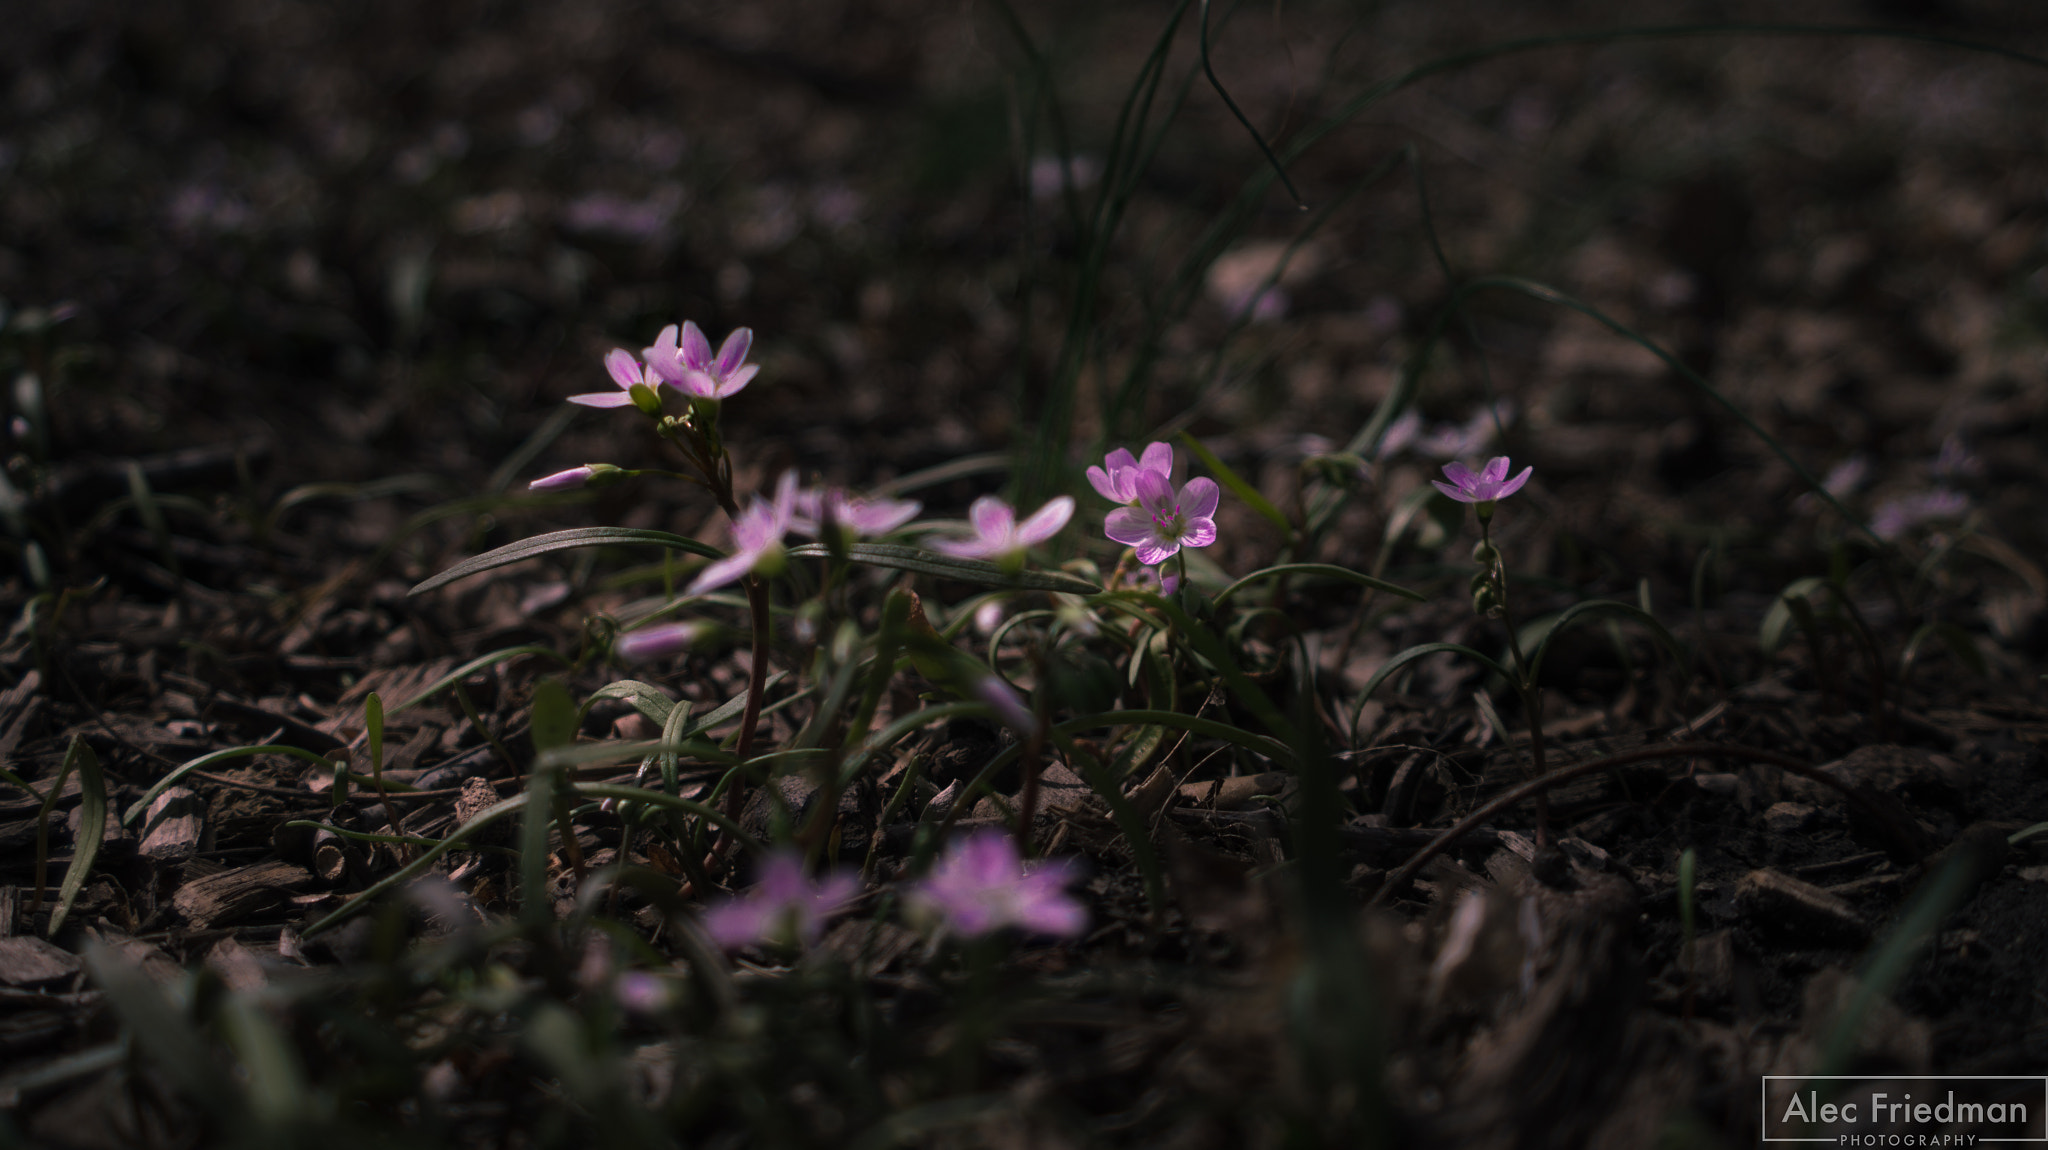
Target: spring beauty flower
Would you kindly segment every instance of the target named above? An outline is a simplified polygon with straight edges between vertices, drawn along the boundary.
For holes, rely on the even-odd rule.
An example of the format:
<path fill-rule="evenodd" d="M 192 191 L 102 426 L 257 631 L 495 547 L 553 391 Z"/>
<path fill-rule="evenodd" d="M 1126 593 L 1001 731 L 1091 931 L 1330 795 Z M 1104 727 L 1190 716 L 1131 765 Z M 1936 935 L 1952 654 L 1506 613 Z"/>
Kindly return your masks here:
<path fill-rule="evenodd" d="M 965 937 L 977 937 L 1013 925 L 1035 934 L 1074 937 L 1086 929 L 1087 910 L 1064 890 L 1077 876 L 1072 863 L 1065 860 L 1044 860 L 1026 873 L 1014 840 L 1005 831 L 985 830 L 956 841 L 911 895 L 914 902 L 942 920 L 954 932 Z"/>
<path fill-rule="evenodd" d="M 611 393 L 592 393 L 569 396 L 568 402 L 590 407 L 607 408 L 634 406 L 647 410 L 647 402 L 652 400 L 655 414 L 659 411 L 657 392 L 663 381 L 655 372 L 622 348 L 615 348 L 605 356 L 605 366 L 620 391 Z M 647 401 L 636 398 L 635 388 L 646 388 Z"/>
<path fill-rule="evenodd" d="M 1445 465 L 1443 471 L 1450 483 L 1433 479 L 1433 484 L 1447 496 L 1457 501 L 1487 506 L 1520 490 L 1530 477 L 1534 467 L 1526 467 L 1511 480 L 1506 478 L 1510 464 L 1507 456 L 1492 458 L 1480 472 L 1474 472 L 1456 461 Z"/>
<path fill-rule="evenodd" d="M 1026 549 L 1050 538 L 1061 530 L 1072 516 L 1076 504 L 1070 496 L 1056 497 L 1020 523 L 1013 508 L 996 496 L 982 496 L 971 505 L 968 518 L 976 534 L 968 539 L 934 541 L 933 546 L 942 553 L 958 557 L 992 559 L 1006 564 L 1021 566 Z"/>
<path fill-rule="evenodd" d="M 1133 473 L 1128 470 L 1122 474 L 1132 475 L 1136 505 L 1111 510 L 1105 521 L 1105 534 L 1114 541 L 1135 547 L 1139 562 L 1152 567 L 1177 553 L 1183 547 L 1208 547 L 1218 536 L 1213 517 L 1220 500 L 1220 489 L 1215 481 L 1202 476 L 1189 481 L 1176 496 L 1166 475 L 1148 469 Z"/>
<path fill-rule="evenodd" d="M 706 909 L 701 919 L 705 932 L 718 945 L 730 951 L 759 941 L 814 943 L 828 918 L 846 906 L 859 892 L 860 880 L 846 871 L 832 871 L 814 884 L 804 873 L 801 858 L 792 851 L 778 851 L 766 857 L 761 865 L 759 880 L 747 894 Z"/>
<path fill-rule="evenodd" d="M 1019 693 L 999 676 L 991 674 L 978 679 L 973 688 L 973 694 L 983 702 L 989 705 L 999 719 L 1022 736 L 1029 737 L 1038 733 L 1039 725 L 1037 718 Z"/>
<path fill-rule="evenodd" d="M 749 505 L 734 518 L 732 532 L 736 549 L 733 554 L 706 567 L 686 590 L 688 595 L 697 595 L 733 582 L 749 572 L 770 575 L 779 573 L 785 553 L 781 542 L 791 528 L 797 487 L 797 475 L 792 469 L 782 475 L 772 502 L 753 495 Z"/>
<path fill-rule="evenodd" d="M 1135 483 L 1137 474 L 1146 471 L 1156 472 L 1171 480 L 1174 460 L 1171 445 L 1154 441 L 1145 448 L 1141 457 L 1134 457 L 1128 449 L 1120 448 L 1107 454 L 1102 467 L 1090 466 L 1086 472 L 1089 482 L 1099 494 L 1115 503 L 1132 504 L 1137 498 Z"/>
<path fill-rule="evenodd" d="M 707 625 L 699 621 L 660 624 L 631 631 L 619 636 L 613 643 L 613 654 L 622 661 L 635 662 L 664 658 L 688 650 L 709 631 Z"/>
<path fill-rule="evenodd" d="M 1912 528 L 1929 521 L 1940 519 L 1957 519 L 1966 514 L 1970 506 L 1968 498 L 1960 492 L 1944 489 L 1934 489 L 1889 500 L 1877 507 L 1871 518 L 1871 528 L 1878 537 L 1887 541 L 1896 540 Z"/>
<path fill-rule="evenodd" d="M 714 359 L 708 339 L 693 322 L 686 321 L 680 328 L 671 324 L 661 331 L 654 346 L 646 349 L 644 355 L 650 371 L 687 395 L 708 399 L 724 399 L 742 390 L 758 371 L 758 365 L 745 364 L 752 342 L 751 330 L 743 327 L 735 330 L 725 339 Z"/>
<path fill-rule="evenodd" d="M 873 497 L 865 498 L 850 496 L 842 488 L 810 488 L 798 493 L 795 500 L 791 528 L 794 533 L 820 539 L 826 521 L 834 524 L 840 532 L 852 538 L 884 535 L 902 526 L 916 516 L 923 506 L 920 502 Z"/>

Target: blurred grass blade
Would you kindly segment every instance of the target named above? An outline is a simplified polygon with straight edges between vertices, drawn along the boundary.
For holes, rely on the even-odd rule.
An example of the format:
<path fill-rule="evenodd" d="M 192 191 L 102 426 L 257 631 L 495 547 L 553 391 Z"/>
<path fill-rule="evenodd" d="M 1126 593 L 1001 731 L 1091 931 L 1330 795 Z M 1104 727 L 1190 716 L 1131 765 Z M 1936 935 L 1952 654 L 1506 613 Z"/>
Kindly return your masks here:
<path fill-rule="evenodd" d="M 1012 572 L 985 560 L 958 558 L 902 545 L 858 543 L 848 547 L 847 556 L 855 562 L 986 586 L 1092 595 L 1102 589 L 1098 586 L 1075 576 L 1053 571 L 1023 570 Z M 813 543 L 790 548 L 789 554 L 799 557 L 829 557 L 830 551 L 822 545 Z"/>
<path fill-rule="evenodd" d="M 212 1050 L 199 1032 L 165 996 L 161 988 L 124 954 L 96 941 L 88 945 L 82 956 L 87 972 L 103 994 L 108 1005 L 133 1034 L 135 1042 L 182 1092 L 232 1129 L 232 1123 L 241 1117 L 236 1091 L 227 1075 L 217 1066 Z"/>
<path fill-rule="evenodd" d="M 100 762 L 91 747 L 79 736 L 75 736 L 66 756 L 65 772 L 77 771 L 80 782 L 81 804 L 80 825 L 73 847 L 73 857 L 66 871 L 46 933 L 50 937 L 55 937 L 75 903 L 102 845 L 107 823 L 108 801 Z"/>
<path fill-rule="evenodd" d="M 247 1093 L 252 1115 L 259 1123 L 280 1127 L 312 1118 L 303 1070 L 297 1052 L 277 1025 L 248 993 L 230 993 L 221 1006 L 220 1023 L 227 1039 L 236 1052 L 247 1078 Z"/>
<path fill-rule="evenodd" d="M 1295 529 L 1283 512 L 1266 498 L 1191 434 L 1183 430 L 1177 436 L 1210 470 L 1219 482 L 1255 511 L 1270 522 L 1285 535 L 1291 537 Z"/>
<path fill-rule="evenodd" d="M 699 541 L 671 533 L 646 529 L 615 527 L 589 527 L 552 532 L 513 543 L 461 562 L 413 587 L 408 594 L 419 595 L 473 575 L 554 551 L 593 546 L 622 545 L 649 545 L 684 551 L 709 558 L 724 558 L 724 553 Z"/>

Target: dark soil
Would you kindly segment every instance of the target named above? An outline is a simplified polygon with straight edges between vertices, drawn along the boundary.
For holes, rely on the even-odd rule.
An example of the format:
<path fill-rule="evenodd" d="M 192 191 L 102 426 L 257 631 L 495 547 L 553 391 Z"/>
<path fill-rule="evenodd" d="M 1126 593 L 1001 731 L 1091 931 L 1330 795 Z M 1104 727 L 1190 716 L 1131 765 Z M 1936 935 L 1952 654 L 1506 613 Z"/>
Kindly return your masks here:
<path fill-rule="evenodd" d="M 1582 627 L 1545 662 L 1548 769 L 1671 744 L 1696 748 L 1560 782 L 1540 846 L 1534 802 L 1512 805 L 1408 875 L 1400 868 L 1464 815 L 1531 777 L 1526 712 L 1472 663 L 1438 655 L 1362 703 L 1359 691 L 1394 652 L 1425 642 L 1502 645 L 1467 597 L 1469 521 L 1400 512 L 1442 462 L 1424 445 L 1383 461 L 1316 556 L 1428 591 L 1426 606 L 1288 582 L 1246 634 L 1273 684 L 1305 649 L 1346 799 L 1342 943 L 1297 901 L 1294 779 L 1191 741 L 1157 783 L 1127 779 L 1169 873 L 1167 910 L 1150 914 L 1132 848 L 1069 761 L 1049 763 L 1037 834 L 1092 866 L 1086 940 L 1021 945 L 1002 977 L 1048 990 L 943 1078 L 952 985 L 915 938 L 858 913 L 823 944 L 907 1067 L 834 1095 L 827 1038 L 763 1021 L 745 1097 L 695 1101 L 677 1143 L 1275 1146 L 1287 1136 L 1437 1146 L 1744 1145 L 1755 1138 L 1759 1076 L 1813 1072 L 1842 1035 L 1841 1067 L 1867 1074 L 2036 1074 L 2048 1068 L 2048 835 L 2007 837 L 2048 817 L 2048 514 L 2048 65 L 1956 46 L 2048 55 L 2048 10 L 2026 3 L 1802 5 L 1800 19 L 1894 33 L 1665 36 L 1531 48 L 1440 72 L 1375 104 L 1288 166 L 1312 212 L 1333 209 L 1280 278 L 1280 313 L 1243 325 L 1231 309 L 1305 220 L 1277 187 L 1159 341 L 1140 405 L 1107 409 L 1182 255 L 1264 161 L 1196 68 L 1190 19 L 1165 90 L 1192 76 L 1181 117 L 1161 136 L 1103 280 L 1063 484 L 1105 448 L 1184 426 L 1286 511 L 1398 383 L 1450 301 L 1467 304 L 1426 362 L 1417 404 L 1429 429 L 1508 403 L 1461 457 L 1508 453 L 1536 477 L 1494 520 L 1525 620 L 1595 597 L 1647 606 L 1685 648 L 1673 658 L 1635 624 Z M 1050 72 L 1035 78 L 996 8 L 919 2 L 293 4 L 21 2 L 0 37 L 0 369 L 10 383 L 0 758 L 40 788 L 80 739 L 98 755 L 116 817 L 168 771 L 212 750 L 279 743 L 369 768 L 363 701 L 398 702 L 483 653 L 530 644 L 570 654 L 646 592 L 648 555 L 565 552 L 412 598 L 407 589 L 462 557 L 552 528 L 616 523 L 723 541 L 723 515 L 683 484 L 528 499 L 527 479 L 588 461 L 657 465 L 657 441 L 561 399 L 608 387 L 600 357 L 679 320 L 755 330 L 761 376 L 725 409 L 743 492 L 789 468 L 858 486 L 1037 441 L 1077 275 L 1078 231 L 1026 173 L 1055 143 L 1036 111 L 1049 78 L 1076 151 L 1098 160 L 1168 10 L 1156 5 L 1023 5 Z M 574 1142 L 608 1126 L 513 1029 L 429 1036 L 401 911 L 303 941 L 308 926 L 399 865 L 393 850 L 319 841 L 294 818 L 436 837 L 519 781 L 534 685 L 560 662 L 526 654 L 463 679 L 476 724 L 448 693 L 390 716 L 382 771 L 426 798 L 332 803 L 332 773 L 279 753 L 217 762 L 133 823 L 114 818 L 74 908 L 44 943 L 85 807 L 76 777 L 54 804 L 0 785 L 0 1134 L 47 1146 L 193 1145 L 231 1140 L 171 1046 L 119 1044 L 145 994 L 95 974 L 118 952 L 206 1020 L 225 994 L 256 993 L 350 1127 L 478 1146 Z M 1283 142 L 1376 80 L 1478 45 L 1641 22 L 1780 17 L 1774 6 L 1470 3 L 1258 7 L 1212 16 L 1216 71 L 1252 123 Z M 572 853 L 668 876 L 618 912 L 668 957 L 664 917 L 734 885 L 592 813 L 560 856 L 562 911 L 578 914 Z M 744 640 L 635 673 L 708 708 L 744 689 Z M 902 762 L 847 803 L 843 853 L 896 874 L 915 828 L 875 823 Z M 1212 561 L 1232 578 L 1276 561 L 1281 532 L 1228 496 Z M 690 1080 L 695 1039 L 621 1030 L 643 1101 Z M 1456 293 L 1488 275 L 1549 283 L 1668 349 L 1728 404 L 1596 320 L 1507 287 Z M 1001 743 L 988 727 L 960 724 L 917 737 L 938 785 L 971 777 Z M 396 1033 L 387 1076 L 338 1038 L 346 1013 L 313 985 L 345 986 Z M 1770 606 L 1794 580 L 1837 575 L 1846 595 L 1814 594 L 1819 627 L 1759 646 Z M 742 988 L 797 1020 L 826 975 L 809 963 Z M 453 860 L 464 895 L 498 909 L 517 894 L 491 854 Z M 929 513 L 956 515 L 1003 477 L 986 469 L 921 489 Z M 1364 954 L 1361 996 L 1304 978 L 1326 945 Z M 566 1000 L 576 975 L 522 952 L 501 960 Z M 1888 538 L 1881 544 L 1825 503 L 1758 430 Z M 603 703 L 582 734 L 633 734 L 627 706 Z M 580 698 L 620 675 L 591 660 L 568 681 Z M 1820 767 L 1848 793 L 1732 747 Z M 1113 563 L 1090 525 L 1063 544 Z M 1931 491 L 1951 497 L 1941 514 L 1905 521 Z M 925 587 L 935 614 L 965 594 Z"/>

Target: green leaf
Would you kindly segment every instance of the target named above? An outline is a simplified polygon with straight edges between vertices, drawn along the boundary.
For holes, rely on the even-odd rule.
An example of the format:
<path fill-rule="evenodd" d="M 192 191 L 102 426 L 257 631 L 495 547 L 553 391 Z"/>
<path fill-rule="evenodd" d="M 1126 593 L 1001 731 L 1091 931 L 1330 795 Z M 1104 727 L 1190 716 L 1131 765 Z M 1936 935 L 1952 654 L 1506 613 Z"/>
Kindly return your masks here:
<path fill-rule="evenodd" d="M 558 680 L 549 678 L 538 681 L 534 690 L 530 732 L 536 754 L 572 744 L 578 727 L 578 710 L 567 690 Z"/>
<path fill-rule="evenodd" d="M 374 691 L 369 693 L 365 701 L 365 715 L 368 743 L 374 776 L 380 777 L 383 755 L 384 712 L 380 696 Z"/>
<path fill-rule="evenodd" d="M 76 769 L 81 783 L 81 821 L 71 861 L 66 871 L 46 934 L 53 938 L 73 906 L 101 847 L 106 827 L 108 803 L 101 766 L 96 754 L 81 737 L 75 736 L 67 756 L 66 772 Z"/>
<path fill-rule="evenodd" d="M 1529 677 L 1532 682 L 1538 679 L 1545 654 L 1552 640 L 1573 623 L 1596 612 L 1606 612 L 1628 616 L 1646 625 L 1658 641 L 1677 660 L 1683 662 L 1683 651 L 1677 640 L 1654 616 L 1634 605 L 1612 600 L 1591 600 L 1572 605 L 1546 624 L 1540 621 L 1529 628 L 1530 633 L 1542 628 L 1530 653 Z"/>
<path fill-rule="evenodd" d="M 638 680 L 619 680 L 599 689 L 586 700 L 583 708 L 586 712 L 591 704 L 600 699 L 615 698 L 627 700 L 642 716 L 658 726 L 665 726 L 675 705 L 674 700 L 664 689 Z"/>
<path fill-rule="evenodd" d="M 851 560 L 873 566 L 906 571 L 986 586 L 1094 595 L 1102 589 L 1096 584 L 1062 572 L 1033 570 L 1008 571 L 989 561 L 954 557 L 907 546 L 889 544 L 857 543 L 848 548 L 847 555 Z M 788 554 L 799 557 L 830 557 L 830 550 L 821 544 L 812 543 L 791 548 Z"/>
<path fill-rule="evenodd" d="M 1286 536 L 1292 537 L 1294 528 L 1285 515 L 1256 489 L 1226 465 L 1194 436 L 1183 430 L 1178 437 L 1212 472 L 1220 483 L 1255 511 L 1272 523 Z"/>
<path fill-rule="evenodd" d="M 1354 728 L 1366 704 L 1379 686 L 1397 671 L 1409 663 L 1432 654 L 1446 651 L 1467 655 L 1512 683 L 1515 677 L 1509 670 L 1496 661 L 1482 653 L 1464 645 L 1438 641 L 1407 648 L 1391 657 L 1369 680 L 1359 694 L 1352 721 Z"/>
<path fill-rule="evenodd" d="M 1807 577 L 1795 581 L 1786 587 L 1768 609 L 1759 629 L 1759 642 L 1764 654 L 1774 654 L 1783 644 L 1786 631 L 1795 622 L 1790 600 L 1805 598 L 1826 585 L 1826 580 L 1819 577 Z"/>
<path fill-rule="evenodd" d="M 1333 578 L 1384 591 L 1418 602 L 1427 602 L 1425 596 L 1396 584 L 1337 565 L 1310 563 L 1290 563 L 1268 567 L 1245 576 L 1230 585 L 1217 594 L 1214 601 L 1219 608 L 1241 589 L 1257 581 L 1288 574 L 1297 574 Z"/>
<path fill-rule="evenodd" d="M 416 705 L 481 670 L 523 655 L 546 656 L 565 666 L 570 666 L 570 661 L 552 649 L 536 645 L 524 645 L 497 650 L 478 657 L 448 673 L 410 698 L 390 708 L 388 712 L 394 714 Z"/>
<path fill-rule="evenodd" d="M 709 558 L 724 558 L 723 552 L 693 539 L 666 532 L 644 529 L 613 527 L 593 527 L 572 529 L 545 534 L 510 544 L 464 561 L 415 586 L 408 594 L 419 595 L 476 574 L 551 552 L 582 547 L 610 545 L 650 545 L 685 551 Z"/>

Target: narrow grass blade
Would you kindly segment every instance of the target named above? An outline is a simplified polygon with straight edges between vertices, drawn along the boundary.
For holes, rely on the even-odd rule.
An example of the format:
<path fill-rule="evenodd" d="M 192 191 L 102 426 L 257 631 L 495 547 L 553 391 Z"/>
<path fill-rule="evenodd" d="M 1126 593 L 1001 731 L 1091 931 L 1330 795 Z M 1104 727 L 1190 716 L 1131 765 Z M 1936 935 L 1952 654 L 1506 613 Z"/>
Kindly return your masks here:
<path fill-rule="evenodd" d="M 473 575 L 548 553 L 581 547 L 615 545 L 649 545 L 684 551 L 710 558 L 723 558 L 723 552 L 693 539 L 666 532 L 645 529 L 614 527 L 591 527 L 552 532 L 510 544 L 464 561 L 418 584 L 408 594 L 419 595 Z"/>
<path fill-rule="evenodd" d="M 875 566 L 906 571 L 985 586 L 1082 594 L 1092 594 L 1102 590 L 1099 586 L 1074 576 L 1059 572 L 1034 570 L 1010 571 L 987 561 L 954 557 L 906 546 L 889 544 L 858 543 L 848 547 L 847 556 L 853 561 Z M 820 544 L 805 544 L 790 549 L 790 555 L 801 557 L 830 557 L 830 550 Z"/>
<path fill-rule="evenodd" d="M 182 764 L 157 782 L 123 813 L 120 821 L 125 825 L 132 824 L 145 813 L 154 800 L 193 771 L 209 769 L 219 764 L 241 758 L 264 754 L 288 755 L 325 768 L 333 766 L 331 760 L 301 748 L 281 745 L 259 745 L 219 750 L 206 754 Z"/>
<path fill-rule="evenodd" d="M 1209 469 L 1220 483 L 1284 534 L 1291 537 L 1295 529 L 1284 513 L 1191 434 L 1183 430 L 1177 436 Z"/>
<path fill-rule="evenodd" d="M 1302 575 L 1332 578 L 1383 591 L 1419 602 L 1427 602 L 1426 597 L 1416 592 L 1387 581 L 1337 565 L 1308 563 L 1293 563 L 1271 566 L 1244 576 L 1217 594 L 1214 601 L 1219 609 L 1240 590 L 1256 582 L 1284 575 Z"/>
<path fill-rule="evenodd" d="M 46 934 L 55 937 L 74 904 L 100 850 L 106 829 L 108 801 L 101 765 L 96 754 L 82 737 L 75 736 L 67 755 L 67 770 L 75 769 L 80 779 L 81 807 L 80 827 L 74 844 L 73 857 L 66 871 Z"/>

